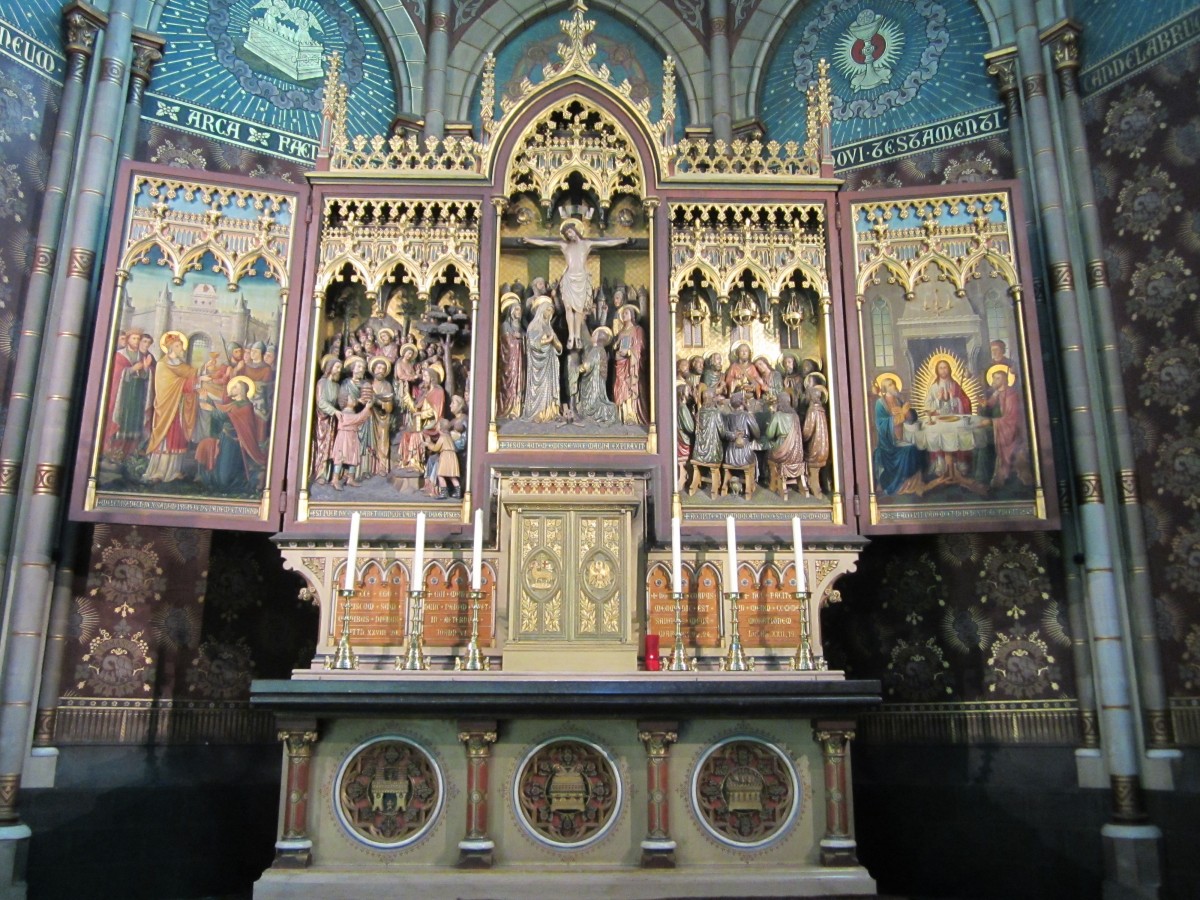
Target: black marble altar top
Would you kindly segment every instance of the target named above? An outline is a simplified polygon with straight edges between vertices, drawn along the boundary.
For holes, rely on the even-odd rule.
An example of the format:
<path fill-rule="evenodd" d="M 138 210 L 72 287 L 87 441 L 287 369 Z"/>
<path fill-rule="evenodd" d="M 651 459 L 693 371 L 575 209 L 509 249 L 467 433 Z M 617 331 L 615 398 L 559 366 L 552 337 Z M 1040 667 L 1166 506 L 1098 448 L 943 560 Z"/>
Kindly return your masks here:
<path fill-rule="evenodd" d="M 633 715 L 671 718 L 704 715 L 819 717 L 854 716 L 880 706 L 880 681 L 813 678 L 784 673 L 640 673 L 632 676 L 592 675 L 522 675 L 484 672 L 462 673 L 441 671 L 360 675 L 350 672 L 281 680 L 257 680 L 251 686 L 251 706 L 286 716 L 370 715 L 415 713 L 420 714 L 507 716 L 520 715 Z"/>

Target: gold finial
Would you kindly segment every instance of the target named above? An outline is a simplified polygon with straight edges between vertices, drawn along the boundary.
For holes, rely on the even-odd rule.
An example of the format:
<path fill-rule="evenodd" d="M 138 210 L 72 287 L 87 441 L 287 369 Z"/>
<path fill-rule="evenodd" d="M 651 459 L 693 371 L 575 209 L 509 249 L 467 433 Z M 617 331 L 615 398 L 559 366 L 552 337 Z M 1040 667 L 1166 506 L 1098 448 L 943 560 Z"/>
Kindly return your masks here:
<path fill-rule="evenodd" d="M 481 114 L 482 134 L 485 140 L 487 136 L 491 136 L 496 126 L 494 115 L 495 93 L 495 57 L 490 52 L 485 58 L 482 76 L 481 97 Z"/>

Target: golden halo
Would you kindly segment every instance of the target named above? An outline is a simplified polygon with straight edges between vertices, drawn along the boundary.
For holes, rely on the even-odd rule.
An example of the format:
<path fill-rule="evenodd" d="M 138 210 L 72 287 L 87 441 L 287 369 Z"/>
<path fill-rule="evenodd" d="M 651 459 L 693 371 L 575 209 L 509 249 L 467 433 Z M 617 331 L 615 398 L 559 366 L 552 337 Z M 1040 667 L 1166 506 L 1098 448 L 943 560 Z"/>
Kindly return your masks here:
<path fill-rule="evenodd" d="M 378 339 L 382 339 L 383 335 L 386 334 L 394 341 L 396 337 L 396 334 L 394 330 L 390 328 L 385 327 L 378 330 L 376 336 Z"/>
<path fill-rule="evenodd" d="M 747 340 L 740 340 L 732 344 L 729 352 L 731 358 L 736 358 L 737 351 L 742 346 L 744 346 L 751 350 L 753 354 L 753 349 Z"/>
<path fill-rule="evenodd" d="M 163 353 L 167 353 L 168 349 L 169 339 L 173 338 L 177 338 L 183 347 L 185 352 L 188 347 L 188 342 L 185 335 L 178 331 L 166 331 L 160 338 L 159 345 Z"/>
<path fill-rule="evenodd" d="M 355 363 L 361 362 L 366 366 L 366 361 L 360 356 L 354 355 L 345 359 L 343 363 L 343 369 L 351 372 L 352 373 Z"/>
<path fill-rule="evenodd" d="M 986 381 L 989 386 L 991 384 L 994 373 L 999 372 L 1003 372 L 1007 374 L 1007 380 L 1008 386 L 1013 386 L 1017 380 L 1015 372 L 1008 366 L 1004 364 L 998 364 L 989 368 L 986 373 Z"/>
<path fill-rule="evenodd" d="M 377 356 L 371 357 L 368 362 L 368 371 L 373 373 L 376 363 L 381 362 L 385 364 L 386 368 L 385 379 L 389 373 L 390 374 L 392 366 L 391 362 L 388 358 L 378 354 Z"/>
<path fill-rule="evenodd" d="M 891 379 L 895 382 L 898 391 L 903 390 L 903 383 L 899 376 L 892 372 L 882 372 L 877 375 L 873 383 L 873 389 L 878 393 L 880 389 L 881 381 L 886 378 Z"/>
<path fill-rule="evenodd" d="M 959 359 L 950 353 L 940 352 L 936 352 L 928 358 L 926 363 L 935 380 L 937 376 L 937 367 L 939 362 L 946 361 L 950 368 L 951 375 L 958 378 L 957 370 L 960 365 Z"/>
<path fill-rule="evenodd" d="M 612 330 L 606 326 L 598 326 L 592 333 L 594 338 L 594 336 L 603 332 L 610 340 L 612 336 Z"/>
<path fill-rule="evenodd" d="M 514 292 L 509 291 L 502 295 L 500 303 L 500 309 L 501 313 L 506 312 L 509 308 L 515 304 L 520 304 L 521 298 Z"/>
<path fill-rule="evenodd" d="M 228 383 L 226 391 L 236 383 L 243 383 L 246 387 L 246 393 L 248 398 L 253 398 L 257 392 L 257 386 L 251 379 L 246 376 L 239 375 L 232 378 Z"/>
<path fill-rule="evenodd" d="M 332 361 L 341 361 L 337 354 L 331 353 L 327 353 L 320 358 L 319 371 L 323 372 L 328 364 Z"/>
<path fill-rule="evenodd" d="M 542 306 L 548 304 L 553 305 L 553 299 L 549 296 L 544 294 L 534 298 L 531 309 L 535 312 Z"/>
<path fill-rule="evenodd" d="M 574 226 L 580 238 L 584 238 L 584 223 L 579 219 L 575 217 L 570 217 L 563 220 L 559 228 L 559 235 L 565 237 L 565 231 L 568 226 Z"/>
<path fill-rule="evenodd" d="M 439 383 L 445 384 L 445 372 L 444 368 L 440 362 L 435 362 L 430 364 L 426 368 L 431 372 L 436 372 L 439 378 Z"/>
<path fill-rule="evenodd" d="M 399 356 L 403 356 L 406 350 L 411 350 L 415 354 L 419 353 L 417 346 L 410 342 L 408 342 L 401 345 L 398 351 Z"/>

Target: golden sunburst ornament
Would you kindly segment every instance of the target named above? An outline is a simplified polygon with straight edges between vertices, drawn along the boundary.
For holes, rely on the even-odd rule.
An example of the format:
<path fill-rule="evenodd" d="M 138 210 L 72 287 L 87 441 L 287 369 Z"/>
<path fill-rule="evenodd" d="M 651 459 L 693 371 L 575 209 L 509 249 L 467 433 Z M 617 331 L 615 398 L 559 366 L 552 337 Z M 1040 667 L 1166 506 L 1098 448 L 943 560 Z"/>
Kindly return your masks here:
<path fill-rule="evenodd" d="M 914 409 L 922 416 L 927 415 L 925 408 L 930 389 L 938 379 L 937 370 L 940 363 L 945 362 L 949 367 L 950 375 L 960 386 L 971 402 L 973 411 L 977 410 L 983 399 L 983 387 L 962 358 L 946 347 L 937 347 L 915 373 L 911 398 Z"/>

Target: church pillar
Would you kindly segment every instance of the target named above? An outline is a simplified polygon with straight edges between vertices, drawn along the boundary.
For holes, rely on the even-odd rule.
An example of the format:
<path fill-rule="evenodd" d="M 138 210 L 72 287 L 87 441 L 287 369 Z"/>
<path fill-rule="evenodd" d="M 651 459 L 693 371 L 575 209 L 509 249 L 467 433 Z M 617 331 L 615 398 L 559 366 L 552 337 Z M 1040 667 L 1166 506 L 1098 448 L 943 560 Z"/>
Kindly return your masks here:
<path fill-rule="evenodd" d="M 32 398 L 43 353 L 43 334 L 50 304 L 55 271 L 61 261 L 56 254 L 60 243 L 71 176 L 75 164 L 82 105 L 86 90 L 88 65 L 93 53 L 96 36 L 108 20 L 88 6 L 76 1 L 64 10 L 67 61 L 66 72 L 30 275 L 26 295 L 4 434 L 0 447 L 0 571 L 6 571 L 17 498 L 33 406 Z"/>
<path fill-rule="evenodd" d="M 308 833 L 307 813 L 310 796 L 310 771 L 313 746 L 320 737 L 315 727 L 304 726 L 293 729 L 279 730 L 278 737 L 284 745 L 286 755 L 285 768 L 285 789 L 282 833 L 277 842 L 273 868 L 307 868 L 312 862 L 312 841 Z"/>
<path fill-rule="evenodd" d="M 161 59 L 165 41 L 157 36 L 146 32 L 138 31 L 133 34 L 133 60 L 131 68 L 128 98 L 126 104 L 124 125 L 119 144 L 119 160 L 124 161 L 133 159 L 136 149 L 145 92 L 151 80 L 151 74 L 154 64 Z"/>
<path fill-rule="evenodd" d="M 1033 0 L 1014 0 L 1013 6 L 1024 101 L 1033 153 L 1033 168 L 1052 293 L 1067 409 L 1084 557 L 1085 586 L 1093 653 L 1097 663 L 1101 729 L 1111 791 L 1111 820 L 1103 829 L 1106 854 L 1106 893 L 1135 897 L 1155 888 L 1160 876 L 1152 862 L 1162 832 L 1147 823 L 1139 766 L 1140 751 L 1131 689 L 1125 663 L 1128 650 L 1123 631 L 1114 553 L 1110 535 L 1112 495 L 1105 496 L 1095 404 L 1104 400 L 1088 373 L 1089 358 L 1097 354 L 1082 324 L 1079 295 L 1075 288 L 1068 228 L 1055 151 L 1041 42 Z"/>
<path fill-rule="evenodd" d="M 728 17 L 727 0 L 709 0 L 709 47 L 713 100 L 712 125 L 714 139 L 729 142 L 733 139 L 732 126 L 730 71 L 730 53 L 728 33 Z"/>
<path fill-rule="evenodd" d="M 459 859 L 457 865 L 461 868 L 491 868 L 493 864 L 494 841 L 489 837 L 488 800 L 490 757 L 490 745 L 497 740 L 497 721 L 465 721 L 459 723 L 458 739 L 464 743 L 467 756 L 466 789 L 467 798 L 466 834 L 459 844 Z"/>
<path fill-rule="evenodd" d="M 820 842 L 820 858 L 822 866 L 837 867 L 857 865 L 856 842 L 853 835 L 850 804 L 848 746 L 855 735 L 853 721 L 817 721 L 813 732 L 814 738 L 821 748 L 823 754 L 826 819 L 826 831 Z"/>
<path fill-rule="evenodd" d="M 647 756 L 647 833 L 641 844 L 642 853 L 640 865 L 644 868 L 674 868 L 676 843 L 670 836 L 669 805 L 669 746 L 678 740 L 678 722 L 638 722 L 638 737 L 645 747 Z"/>
<path fill-rule="evenodd" d="M 75 435 L 72 411 L 79 361 L 85 357 L 82 338 L 92 294 L 95 259 L 102 239 L 117 136 L 121 123 L 131 45 L 133 0 L 115 0 L 110 9 L 89 137 L 80 152 L 82 169 L 78 181 L 66 271 L 58 297 L 54 339 L 42 356 L 47 362 L 37 378 L 39 421 L 30 438 L 37 466 L 27 479 L 32 491 L 22 505 L 13 564 L 17 568 L 5 595 L 9 618 L 0 711 L 0 826 L 17 822 L 16 802 L 31 731 L 31 718 L 47 622 L 62 501 L 64 460 Z M 0 871 L 0 885 L 10 873 Z"/>
<path fill-rule="evenodd" d="M 1077 77 L 1079 62 L 1076 24 L 1066 20 L 1048 31 L 1061 97 L 1061 119 L 1065 127 L 1071 173 L 1088 271 L 1088 285 L 1107 400 L 1106 407 L 1117 457 L 1121 520 L 1127 540 L 1125 565 L 1121 567 L 1126 574 L 1138 689 L 1141 698 L 1145 745 L 1158 752 L 1173 746 L 1174 741 L 1162 672 L 1152 587 L 1147 559 L 1143 512 L 1136 488 L 1135 457 L 1113 314 L 1113 301 L 1103 254 L 1103 240 L 1092 177 Z"/>
<path fill-rule="evenodd" d="M 1015 46 L 987 54 L 988 73 L 996 79 L 1002 100 L 1005 104 L 1014 159 L 1014 176 L 1025 186 L 1026 222 L 1038 303 L 1044 296 L 1041 274 L 1045 269 L 1035 211 L 1037 207 L 1030 171 L 1030 155 L 1021 106 Z M 1079 707 L 1080 755 L 1098 758 L 1099 740 L 1099 725 L 1092 659 L 1088 642 L 1087 613 L 1079 566 L 1071 562 L 1064 570 L 1076 691 Z M 1056 468 L 1061 478 L 1058 487 L 1064 558 L 1075 560 L 1080 552 L 1080 539 L 1068 477 L 1071 465 L 1058 443 L 1055 448 Z M 1061 422 L 1062 398 L 1054 395 L 1051 404 L 1051 415 L 1057 431 Z M 1054 391 L 1062 379 L 1057 377 L 1049 390 Z M 1049 323 L 1043 323 L 1045 333 L 1051 332 Z"/>
<path fill-rule="evenodd" d="M 429 19 L 428 53 L 425 70 L 425 107 L 423 136 L 441 139 L 444 135 L 445 123 L 445 106 L 451 0 L 432 0 Z"/>

